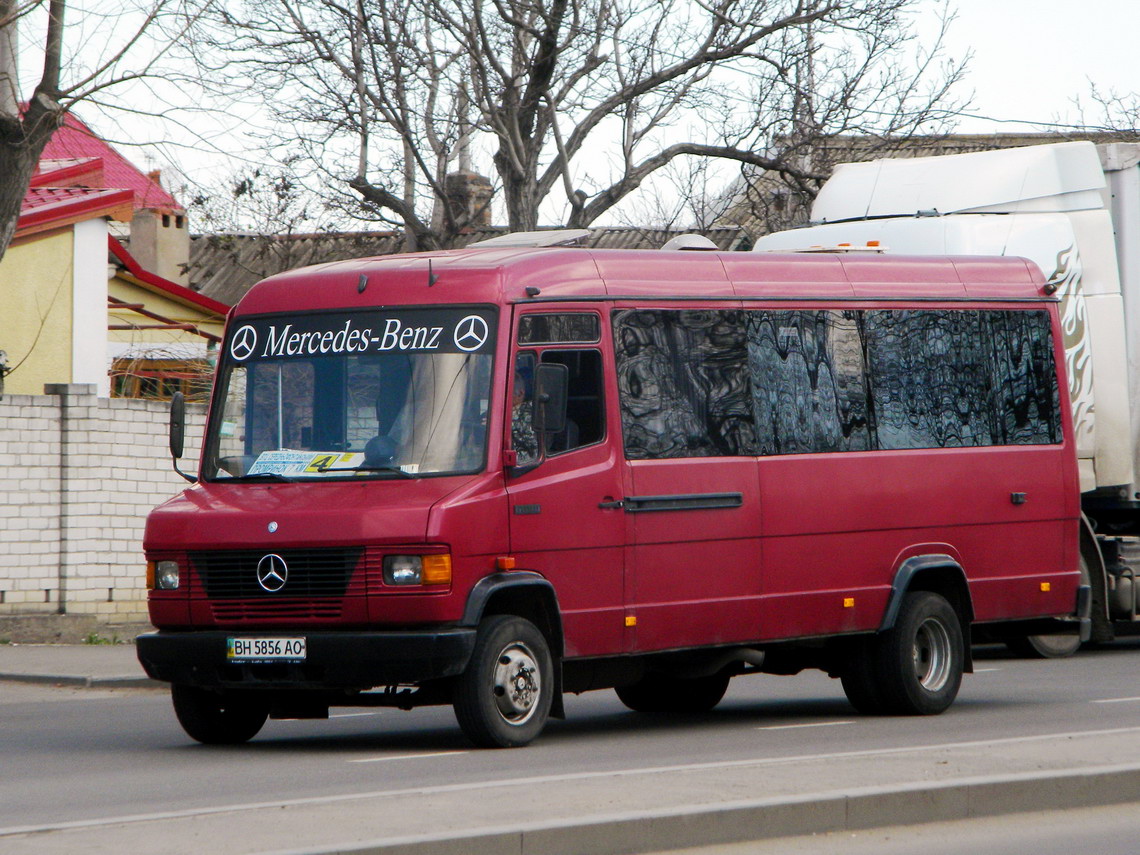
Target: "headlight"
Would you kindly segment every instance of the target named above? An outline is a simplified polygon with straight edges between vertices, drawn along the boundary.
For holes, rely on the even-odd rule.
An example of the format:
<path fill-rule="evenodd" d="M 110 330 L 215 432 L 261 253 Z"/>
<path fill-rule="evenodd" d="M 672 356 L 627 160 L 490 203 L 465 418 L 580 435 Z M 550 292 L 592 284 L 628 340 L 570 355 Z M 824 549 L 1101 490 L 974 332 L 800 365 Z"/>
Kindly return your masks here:
<path fill-rule="evenodd" d="M 178 562 L 170 560 L 156 562 L 155 567 L 154 586 L 156 590 L 175 590 L 179 588 L 180 580 L 180 572 Z"/>
<path fill-rule="evenodd" d="M 422 571 L 422 562 L 420 556 L 395 555 L 397 556 L 385 556 L 383 570 L 384 582 L 389 585 L 421 585 Z"/>
<path fill-rule="evenodd" d="M 392 555 L 384 557 L 383 568 L 384 584 L 395 586 L 422 585 L 449 585 L 452 578 L 450 554 L 431 554 L 429 555 Z"/>

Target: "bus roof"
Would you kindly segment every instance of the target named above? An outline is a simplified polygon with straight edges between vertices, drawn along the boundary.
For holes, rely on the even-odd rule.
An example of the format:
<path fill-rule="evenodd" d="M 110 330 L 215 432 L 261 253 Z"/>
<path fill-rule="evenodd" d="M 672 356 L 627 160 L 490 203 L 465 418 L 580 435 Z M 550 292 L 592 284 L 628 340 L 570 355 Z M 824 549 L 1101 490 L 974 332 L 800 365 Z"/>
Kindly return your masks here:
<path fill-rule="evenodd" d="M 472 303 L 493 304 L 554 300 L 677 299 L 822 299 L 933 298 L 956 300 L 1002 299 L 1020 300 L 1045 298 L 1044 277 L 1035 265 L 1023 259 L 987 257 L 932 257 L 836 254 L 752 253 L 562 248 L 495 248 L 487 247 L 339 261 L 286 272 L 259 282 L 239 303 L 236 310 L 243 314 L 380 306 Z"/>

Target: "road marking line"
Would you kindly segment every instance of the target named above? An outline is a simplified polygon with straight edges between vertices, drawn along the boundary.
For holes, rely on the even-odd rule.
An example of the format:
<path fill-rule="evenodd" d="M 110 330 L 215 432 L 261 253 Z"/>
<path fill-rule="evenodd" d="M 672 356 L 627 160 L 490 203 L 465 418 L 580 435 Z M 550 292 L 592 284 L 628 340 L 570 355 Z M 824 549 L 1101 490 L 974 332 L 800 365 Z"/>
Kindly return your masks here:
<path fill-rule="evenodd" d="M 334 714 L 330 714 L 329 718 L 332 719 L 346 718 L 376 716 L 382 713 L 374 711 L 372 712 L 344 713 Z"/>
<path fill-rule="evenodd" d="M 420 759 L 461 755 L 471 753 L 467 751 L 447 751 L 442 752 L 415 754 L 396 755 L 380 757 L 353 759 L 346 761 L 352 763 L 370 763 Z"/>
<path fill-rule="evenodd" d="M 369 799 L 413 795 L 417 796 L 507 788 L 596 779 L 654 775 L 666 773 L 795 764 L 811 761 L 824 761 L 895 755 L 910 752 L 922 752 L 1053 741 L 1067 739 L 1140 733 L 1140 726 L 1095 730 L 1052 733 L 1027 736 L 861 750 L 820 754 L 748 759 L 596 771 L 504 779 L 498 778 L 461 783 L 372 791 L 324 796 L 313 796 L 271 801 L 220 805 L 189 809 L 68 821 L 39 825 L 0 827 L 0 838 L 16 835 L 195 817 L 267 809 L 279 810 L 287 807 L 336 804 Z M 1134 768 L 1128 766 L 1094 768 Z"/>
<path fill-rule="evenodd" d="M 1098 704 L 1123 703 L 1128 702 L 1140 702 L 1140 697 L 1125 697 L 1123 698 L 1117 698 L 1093 700 L 1091 703 Z"/>
<path fill-rule="evenodd" d="M 761 731 L 768 731 L 798 729 L 806 728 L 827 727 L 853 724 L 856 722 L 849 720 L 844 721 L 822 722 L 787 725 L 763 726 L 754 729 Z"/>
<path fill-rule="evenodd" d="M 977 668 L 972 672 L 976 674 L 979 673 L 998 672 L 1002 670 L 1001 668 L 997 667 L 993 667 L 989 668 Z"/>

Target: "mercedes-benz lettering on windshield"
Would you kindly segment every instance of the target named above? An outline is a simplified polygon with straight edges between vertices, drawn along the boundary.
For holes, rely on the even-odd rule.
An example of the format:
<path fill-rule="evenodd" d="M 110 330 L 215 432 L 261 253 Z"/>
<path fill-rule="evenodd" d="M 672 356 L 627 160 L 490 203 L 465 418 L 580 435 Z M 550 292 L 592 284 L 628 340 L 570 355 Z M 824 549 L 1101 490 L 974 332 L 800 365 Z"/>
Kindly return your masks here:
<path fill-rule="evenodd" d="M 226 343 L 218 386 L 221 406 L 212 413 L 208 436 L 208 475 L 211 479 L 256 478 L 276 480 L 409 477 L 476 471 L 485 463 L 496 310 L 472 305 L 247 317 L 235 326 Z"/>
<path fill-rule="evenodd" d="M 397 313 L 369 312 L 349 317 L 339 314 L 298 318 L 251 321 L 237 328 L 230 339 L 229 354 L 237 363 L 256 358 L 279 358 L 373 353 L 456 352 L 471 353 L 486 350 L 490 341 L 489 312 L 472 312 L 466 309 L 443 309 L 417 312 L 405 310 Z"/>

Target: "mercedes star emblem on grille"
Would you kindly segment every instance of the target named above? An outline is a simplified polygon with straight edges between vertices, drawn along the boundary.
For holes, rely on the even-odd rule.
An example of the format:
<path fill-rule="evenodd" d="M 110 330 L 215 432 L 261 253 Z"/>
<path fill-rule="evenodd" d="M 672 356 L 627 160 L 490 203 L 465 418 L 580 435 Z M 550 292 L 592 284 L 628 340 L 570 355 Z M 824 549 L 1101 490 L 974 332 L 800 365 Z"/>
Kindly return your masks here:
<path fill-rule="evenodd" d="M 257 579 L 260 586 L 266 591 L 272 593 L 279 591 L 285 586 L 288 576 L 288 568 L 284 559 L 276 554 L 267 554 L 259 560 L 257 567 Z"/>

